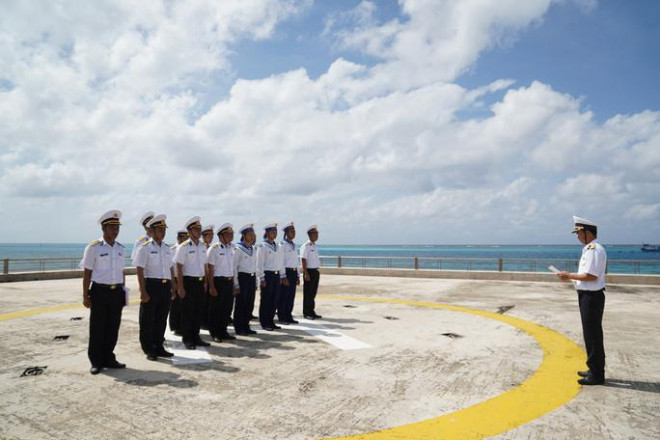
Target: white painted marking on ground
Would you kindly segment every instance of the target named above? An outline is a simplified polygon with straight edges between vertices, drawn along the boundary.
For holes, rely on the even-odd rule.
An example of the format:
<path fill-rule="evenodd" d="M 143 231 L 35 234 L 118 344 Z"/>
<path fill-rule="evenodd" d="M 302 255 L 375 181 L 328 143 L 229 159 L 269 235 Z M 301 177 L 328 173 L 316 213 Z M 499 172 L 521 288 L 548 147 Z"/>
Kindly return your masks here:
<path fill-rule="evenodd" d="M 175 335 L 168 329 L 165 334 L 166 348 L 174 354 L 174 357 L 170 358 L 174 365 L 182 365 L 202 363 L 213 362 L 207 350 L 203 347 L 198 347 L 194 350 L 188 350 L 181 341 L 181 337 Z"/>
<path fill-rule="evenodd" d="M 351 350 L 367 348 L 371 348 L 372 346 L 366 343 L 344 334 L 334 329 L 329 328 L 315 321 L 304 319 L 299 319 L 299 324 L 297 324 L 282 326 L 282 329 L 290 329 L 301 330 L 343 350 Z"/>

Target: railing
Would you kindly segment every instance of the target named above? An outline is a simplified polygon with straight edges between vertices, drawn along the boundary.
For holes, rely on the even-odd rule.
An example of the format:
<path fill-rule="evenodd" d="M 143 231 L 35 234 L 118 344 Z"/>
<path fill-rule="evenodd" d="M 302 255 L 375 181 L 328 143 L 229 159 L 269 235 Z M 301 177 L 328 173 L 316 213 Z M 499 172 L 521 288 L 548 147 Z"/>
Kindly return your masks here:
<path fill-rule="evenodd" d="M 579 259 L 524 259 L 502 258 L 463 258 L 399 257 L 388 257 L 332 256 L 321 256 L 321 264 L 324 267 L 349 268 L 413 269 L 418 270 L 484 271 L 511 272 L 549 272 L 547 266 L 554 265 L 557 269 L 573 272 L 578 270 Z M 660 275 L 660 260 L 609 260 L 606 272 L 620 274 L 645 274 Z"/>
<path fill-rule="evenodd" d="M 573 272 L 577 271 L 579 261 L 575 259 L 524 259 L 502 258 L 441 258 L 419 257 L 397 257 L 321 256 L 321 263 L 323 267 L 350 268 L 412 269 L 417 270 L 481 271 L 514 272 L 548 272 L 547 266 L 553 265 L 559 269 Z M 2 259 L 3 265 L 2 274 L 25 272 L 41 272 L 63 270 L 74 270 L 79 269 L 80 258 L 45 258 L 41 259 Z M 607 272 L 615 274 L 639 274 L 660 275 L 660 260 L 608 260 Z M 126 267 L 131 267 L 130 258 L 126 258 Z"/>

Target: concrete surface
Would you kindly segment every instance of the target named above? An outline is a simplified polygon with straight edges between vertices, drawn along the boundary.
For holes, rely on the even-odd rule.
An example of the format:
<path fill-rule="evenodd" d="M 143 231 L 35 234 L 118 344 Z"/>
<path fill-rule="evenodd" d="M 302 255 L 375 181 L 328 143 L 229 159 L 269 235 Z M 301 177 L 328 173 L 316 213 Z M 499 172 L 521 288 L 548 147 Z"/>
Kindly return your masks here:
<path fill-rule="evenodd" d="M 428 419 L 479 403 L 519 385 L 538 368 L 543 352 L 529 335 L 500 322 L 462 313 L 401 305 L 320 298 L 317 309 L 324 317 L 320 324 L 372 347 L 345 351 L 302 330 L 284 330 L 212 345 L 207 351 L 213 362 L 175 365 L 169 361 L 150 362 L 142 355 L 138 340 L 138 304 L 125 308 L 116 354 L 129 368 L 109 371 L 91 377 L 87 358 L 88 310 L 79 307 L 4 319 L 10 312 L 80 303 L 81 279 L 0 284 L 0 357 L 0 438 L 163 439 L 306 439 L 365 433 Z M 660 439 L 660 348 L 658 332 L 660 313 L 660 286 L 610 286 L 604 320 L 608 383 L 604 386 L 584 388 L 577 397 L 559 409 L 498 436 L 507 439 Z M 496 312 L 500 306 L 515 306 L 505 313 L 552 328 L 583 345 L 575 292 L 565 283 L 511 282 L 322 275 L 320 294 L 422 300 Z M 48 366 L 43 375 L 19 377 L 30 366 Z M 137 295 L 137 284 L 134 276 L 127 278 L 134 299 Z M 70 335 L 66 341 L 52 341 L 56 335 Z M 301 290 L 297 298 L 296 312 L 300 313 Z M 445 337 L 442 333 L 457 333 L 459 338 Z"/>

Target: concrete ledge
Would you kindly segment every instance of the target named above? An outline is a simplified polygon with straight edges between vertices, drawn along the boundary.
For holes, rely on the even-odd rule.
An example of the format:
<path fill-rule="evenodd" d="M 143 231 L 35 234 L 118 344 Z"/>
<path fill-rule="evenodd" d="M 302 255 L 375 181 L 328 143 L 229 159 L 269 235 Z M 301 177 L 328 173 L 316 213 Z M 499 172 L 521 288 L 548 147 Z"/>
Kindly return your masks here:
<path fill-rule="evenodd" d="M 430 270 L 396 269 L 361 268 L 330 268 L 324 267 L 320 269 L 323 274 L 338 275 L 375 276 L 418 278 L 430 278 L 453 279 L 510 281 L 557 282 L 556 276 L 551 273 L 529 272 L 507 272 L 485 271 L 464 271 Z M 660 285 L 660 276 L 655 275 L 611 274 L 606 276 L 607 284 L 659 285 Z"/>
<path fill-rule="evenodd" d="M 428 278 L 451 279 L 478 280 L 545 282 L 554 282 L 558 280 L 552 273 L 527 272 L 464 271 L 432 270 L 396 269 L 381 268 L 336 268 L 322 267 L 322 274 L 336 275 L 371 276 L 413 278 Z M 75 278 L 82 278 L 83 270 L 61 270 L 58 271 L 13 273 L 6 275 L 0 275 L 0 282 L 34 281 Z M 660 286 L 660 275 L 609 274 L 606 278 L 607 284 L 623 284 Z M 125 268 L 126 275 L 136 275 L 136 268 Z"/>

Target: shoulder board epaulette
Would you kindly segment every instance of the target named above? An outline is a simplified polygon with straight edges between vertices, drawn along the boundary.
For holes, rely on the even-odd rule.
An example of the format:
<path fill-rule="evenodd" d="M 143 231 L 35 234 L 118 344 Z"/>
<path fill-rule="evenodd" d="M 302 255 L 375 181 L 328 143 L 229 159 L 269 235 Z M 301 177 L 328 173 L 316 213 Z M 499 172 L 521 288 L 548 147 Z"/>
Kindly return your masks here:
<path fill-rule="evenodd" d="M 193 244 L 191 239 L 188 239 L 186 240 L 182 243 L 180 244 L 183 246 L 188 246 Z"/>
<path fill-rule="evenodd" d="M 210 246 L 213 248 L 214 248 L 218 247 L 219 243 L 215 242 L 217 243 L 214 243 Z"/>
<path fill-rule="evenodd" d="M 144 236 L 143 236 L 139 238 L 138 241 L 139 242 L 148 241 L 148 238 L 150 237 Z"/>
<path fill-rule="evenodd" d="M 89 243 L 89 246 L 94 246 L 100 243 L 101 243 L 101 241 L 97 239 L 98 240 L 95 240 Z"/>
<path fill-rule="evenodd" d="M 139 246 L 144 246 L 149 244 L 150 243 L 152 242 L 149 240 L 146 241 Z"/>
<path fill-rule="evenodd" d="M 124 247 L 124 245 L 118 242 L 116 242 L 119 246 Z"/>
<path fill-rule="evenodd" d="M 587 247 L 588 250 L 592 250 L 596 248 L 596 245 L 594 244 L 589 244 Z"/>

